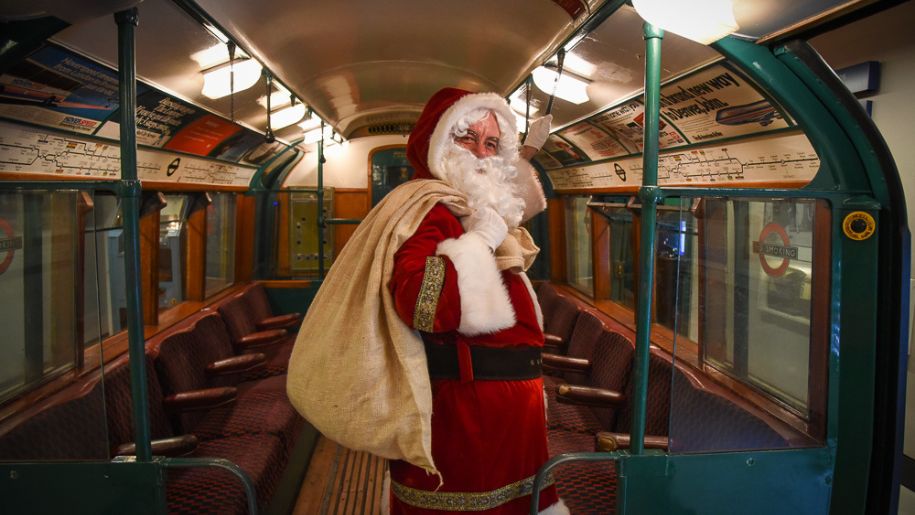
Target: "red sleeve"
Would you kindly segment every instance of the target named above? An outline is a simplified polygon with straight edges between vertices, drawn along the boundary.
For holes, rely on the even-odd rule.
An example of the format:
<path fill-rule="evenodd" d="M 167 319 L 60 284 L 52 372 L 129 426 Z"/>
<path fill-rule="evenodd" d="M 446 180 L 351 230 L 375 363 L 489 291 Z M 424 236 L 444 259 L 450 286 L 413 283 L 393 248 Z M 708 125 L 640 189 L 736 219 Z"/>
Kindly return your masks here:
<path fill-rule="evenodd" d="M 416 231 L 400 248 L 394 256 L 394 268 L 389 286 L 398 315 L 409 326 L 415 329 L 414 318 L 418 299 L 426 274 L 427 257 L 436 257 L 436 250 L 440 242 L 450 238 L 458 238 L 464 231 L 457 218 L 443 205 L 437 204 L 426 216 Z M 461 305 L 456 272 L 454 266 L 448 257 L 438 256 L 444 263 L 444 278 L 437 301 L 433 323 L 433 332 L 445 332 L 457 330 L 461 320 Z"/>

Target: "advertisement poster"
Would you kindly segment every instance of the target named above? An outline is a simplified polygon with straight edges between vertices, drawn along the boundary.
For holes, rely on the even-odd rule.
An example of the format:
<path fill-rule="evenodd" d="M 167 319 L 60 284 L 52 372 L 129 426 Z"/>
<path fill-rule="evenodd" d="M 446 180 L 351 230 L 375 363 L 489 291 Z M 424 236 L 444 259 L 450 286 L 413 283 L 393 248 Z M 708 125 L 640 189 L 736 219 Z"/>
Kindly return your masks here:
<path fill-rule="evenodd" d="M 165 149 L 185 152 L 196 155 L 207 156 L 221 143 L 243 129 L 240 126 L 211 114 L 207 114 L 198 118 L 177 132 L 165 145 Z"/>
<path fill-rule="evenodd" d="M 44 46 L 24 60 L 11 66 L 0 78 L 0 116 L 29 123 L 87 134 L 94 133 L 118 107 L 118 80 L 115 72 L 76 54 L 55 46 Z M 149 89 L 138 83 L 137 90 L 138 94 L 145 92 Z"/>
<path fill-rule="evenodd" d="M 150 90 L 136 97 L 137 144 L 161 147 L 179 130 L 193 120 L 202 115 L 202 111 L 182 101 L 175 99 L 156 90 Z M 120 113 L 116 111 L 110 120 L 103 125 L 95 135 L 119 140 L 119 126 Z"/>
<path fill-rule="evenodd" d="M 693 143 L 784 128 L 789 126 L 778 111 L 750 84 L 734 72 L 719 64 L 665 86 L 661 88 L 660 103 L 660 115 L 673 124 Z"/>
<path fill-rule="evenodd" d="M 642 153 L 643 141 L 643 131 L 644 109 L 640 102 L 632 100 L 591 118 L 590 122 L 611 135 L 630 153 Z M 661 120 L 659 126 L 659 148 L 669 148 L 687 143 L 681 135 L 672 127 Z"/>
<path fill-rule="evenodd" d="M 547 139 L 542 149 L 563 166 L 571 165 L 588 161 L 588 158 L 582 153 L 571 145 L 566 141 L 554 134 Z"/>
<path fill-rule="evenodd" d="M 532 161 L 539 165 L 542 168 L 547 170 L 554 169 L 562 167 L 562 163 L 561 163 L 549 154 L 543 151 L 539 151 L 532 159 Z"/>
<path fill-rule="evenodd" d="M 609 133 L 587 122 L 581 122 L 561 131 L 560 135 L 587 154 L 591 160 L 597 160 L 626 155 L 630 153 L 626 148 Z"/>
<path fill-rule="evenodd" d="M 221 143 L 211 151 L 210 157 L 233 162 L 237 162 L 256 148 L 265 142 L 265 136 L 250 129 L 243 129 Z"/>

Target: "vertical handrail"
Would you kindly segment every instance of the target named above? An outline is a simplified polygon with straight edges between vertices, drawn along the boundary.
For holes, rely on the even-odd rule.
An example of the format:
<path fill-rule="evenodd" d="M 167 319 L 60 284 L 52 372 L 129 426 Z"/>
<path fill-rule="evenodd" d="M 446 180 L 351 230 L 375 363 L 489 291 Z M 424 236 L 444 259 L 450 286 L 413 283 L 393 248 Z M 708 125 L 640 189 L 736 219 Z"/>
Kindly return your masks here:
<path fill-rule="evenodd" d="M 317 212 L 317 226 L 318 264 L 319 276 L 322 280 L 325 274 L 324 265 L 324 255 L 325 223 L 323 209 L 324 190 L 323 181 L 323 165 L 325 161 L 324 154 L 324 132 L 325 124 L 322 118 L 320 127 L 321 133 L 321 137 L 317 143 L 318 156 L 317 173 L 317 204 L 316 208 Z"/>
<path fill-rule="evenodd" d="M 653 278 L 654 274 L 655 234 L 657 203 L 663 196 L 657 184 L 658 176 L 660 75 L 662 30 L 646 22 L 642 28 L 646 44 L 644 100 L 645 107 L 643 133 L 643 174 L 639 197 L 642 203 L 641 216 L 641 244 L 639 254 L 639 284 L 636 329 L 636 349 L 634 357 L 632 381 L 634 385 L 630 451 L 635 455 L 643 454 L 647 405 L 647 386 L 649 366 L 649 354 Z"/>
<path fill-rule="evenodd" d="M 115 14 L 115 20 L 118 25 L 118 65 L 119 89 L 121 182 L 119 190 L 124 220 L 127 317 L 132 397 L 137 457 L 139 461 L 151 461 L 151 452 L 144 347 L 142 304 L 140 285 L 139 203 L 143 187 L 137 177 L 136 104 L 135 33 L 138 22 L 138 9 L 132 8 Z"/>

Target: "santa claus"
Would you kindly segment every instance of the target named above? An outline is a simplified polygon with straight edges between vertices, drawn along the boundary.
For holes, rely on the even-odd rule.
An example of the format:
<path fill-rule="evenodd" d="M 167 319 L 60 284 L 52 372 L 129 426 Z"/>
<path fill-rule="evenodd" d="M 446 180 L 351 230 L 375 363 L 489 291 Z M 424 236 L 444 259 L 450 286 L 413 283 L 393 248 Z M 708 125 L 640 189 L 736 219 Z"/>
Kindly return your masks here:
<path fill-rule="evenodd" d="M 415 169 L 415 178 L 393 190 L 365 217 L 331 268 L 306 315 L 288 366 L 287 394 L 298 411 L 325 436 L 351 449 L 371 452 L 390 460 L 390 512 L 398 515 L 471 511 L 493 514 L 528 513 L 535 473 L 548 460 L 540 353 L 544 340 L 538 303 L 525 273 L 539 250 L 519 224 L 546 208 L 542 189 L 528 160 L 549 135 L 549 116 L 534 122 L 520 151 L 513 112 L 501 96 L 449 88 L 437 92 L 426 105 L 409 140 L 407 154 Z M 552 514 L 568 513 L 551 485 L 538 494 L 540 511 Z"/>
<path fill-rule="evenodd" d="M 491 514 L 527 514 L 535 472 L 548 459 L 540 355 L 544 340 L 538 304 L 525 271 L 536 250 L 519 224 L 546 208 L 543 192 L 530 165 L 520 158 L 515 118 L 504 99 L 493 93 L 474 93 L 448 88 L 431 97 L 409 139 L 407 152 L 418 180 L 437 179 L 464 194 L 469 211 L 457 214 L 442 202 L 434 206 L 394 255 L 394 270 L 388 286 L 402 322 L 420 332 L 425 347 L 432 390 L 432 456 L 442 480 L 405 461 L 391 461 L 392 514 L 436 513 L 473 510 Z M 547 513 L 567 513 L 551 486 L 540 493 L 540 508 Z M 537 121 L 524 145 L 537 150 L 549 132 L 549 118 Z"/>

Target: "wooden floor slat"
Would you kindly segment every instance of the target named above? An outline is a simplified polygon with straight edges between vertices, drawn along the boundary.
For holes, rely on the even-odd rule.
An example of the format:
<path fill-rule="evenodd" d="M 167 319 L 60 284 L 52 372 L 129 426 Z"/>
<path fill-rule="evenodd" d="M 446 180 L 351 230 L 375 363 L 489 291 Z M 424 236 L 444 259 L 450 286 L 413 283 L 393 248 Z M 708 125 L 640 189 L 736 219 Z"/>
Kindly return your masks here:
<path fill-rule="evenodd" d="M 382 500 L 386 494 L 383 490 L 383 479 L 387 461 L 364 452 L 356 452 L 343 447 L 321 436 L 318 442 L 297 500 L 293 515 L 381 515 Z"/>

